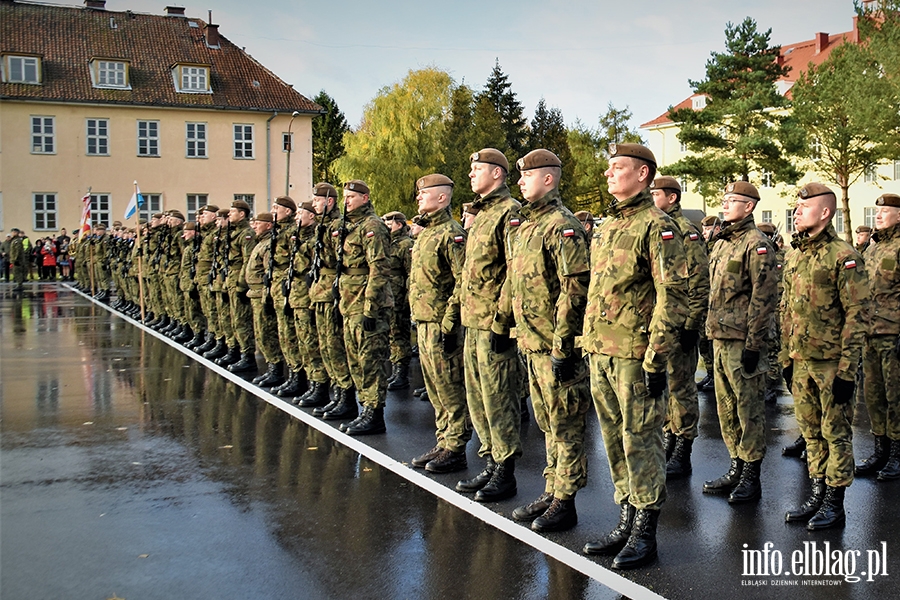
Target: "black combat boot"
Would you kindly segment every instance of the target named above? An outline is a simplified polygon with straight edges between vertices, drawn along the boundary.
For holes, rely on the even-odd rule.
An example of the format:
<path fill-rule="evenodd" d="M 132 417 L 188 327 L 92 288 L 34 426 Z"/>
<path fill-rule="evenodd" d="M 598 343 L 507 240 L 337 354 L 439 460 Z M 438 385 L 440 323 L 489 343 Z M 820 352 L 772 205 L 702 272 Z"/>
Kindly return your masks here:
<path fill-rule="evenodd" d="M 520 399 L 520 424 L 528 423 L 530 419 L 530 415 L 528 410 L 529 400 L 529 396 L 525 396 Z"/>
<path fill-rule="evenodd" d="M 172 336 L 175 342 L 183 344 L 192 340 L 196 338 L 191 327 L 187 325 L 184 325 L 181 332 L 177 335 Z"/>
<path fill-rule="evenodd" d="M 355 393 L 354 388 L 344 389 L 336 389 L 336 395 L 339 399 L 334 408 L 324 413 L 321 417 L 325 420 L 346 420 L 356 418 L 358 414 L 358 407 L 355 398 Z"/>
<path fill-rule="evenodd" d="M 228 347 L 226 353 L 219 358 L 214 361 L 217 365 L 224 367 L 239 361 L 240 359 L 240 353 L 239 349 L 236 345 L 235 347 Z"/>
<path fill-rule="evenodd" d="M 298 396 L 307 391 L 308 383 L 305 369 L 299 369 L 290 371 L 288 380 L 280 386 L 272 390 L 273 394 L 281 398 L 292 397 Z"/>
<path fill-rule="evenodd" d="M 602 539 L 598 541 L 586 543 L 583 549 L 584 553 L 590 555 L 611 555 L 618 554 L 624 547 L 628 540 L 631 533 L 636 513 L 636 508 L 627 502 L 621 504 L 620 511 L 620 520 L 616 527 L 611 531 Z"/>
<path fill-rule="evenodd" d="M 154 323 L 157 318 L 153 312 L 146 312 L 143 321 L 143 324 L 149 327 L 150 326 Z"/>
<path fill-rule="evenodd" d="M 198 354 L 203 355 L 213 349 L 216 345 L 217 341 L 214 333 L 210 332 L 207 333 L 205 341 L 200 345 L 194 348 L 193 351 Z"/>
<path fill-rule="evenodd" d="M 344 432 L 351 436 L 358 436 L 385 433 L 386 428 L 383 416 L 384 408 L 375 408 L 366 406 L 363 411 L 363 415 L 361 419 L 357 420 L 354 425 L 348 427 Z"/>
<path fill-rule="evenodd" d="M 891 444 L 889 438 L 885 435 L 874 437 L 874 450 L 872 455 L 855 465 L 854 472 L 856 476 L 865 477 L 878 473 L 888 462 L 890 455 L 890 450 Z"/>
<path fill-rule="evenodd" d="M 432 473 L 441 474 L 461 471 L 467 469 L 467 462 L 465 450 L 457 452 L 445 449 L 438 455 L 425 465 L 425 470 Z"/>
<path fill-rule="evenodd" d="M 191 340 L 189 340 L 183 344 L 187 349 L 193 350 L 197 347 L 203 344 L 206 339 L 206 336 L 202 331 L 197 331 Z"/>
<path fill-rule="evenodd" d="M 471 479 L 461 480 L 455 486 L 456 491 L 461 492 L 475 493 L 483 488 L 490 480 L 496 467 L 496 464 L 491 455 L 486 456 L 486 466 L 480 473 Z"/>
<path fill-rule="evenodd" d="M 409 388 L 409 365 L 408 361 L 405 361 L 394 365 L 394 375 L 387 385 L 387 389 L 390 391 L 395 391 Z"/>
<path fill-rule="evenodd" d="M 729 496 L 728 502 L 734 504 L 748 502 L 758 500 L 761 496 L 761 491 L 760 472 L 762 459 L 745 463 L 738 483 Z"/>
<path fill-rule="evenodd" d="M 398 363 L 391 363 L 391 372 L 386 381 L 386 384 L 389 386 L 399 374 L 400 364 Z"/>
<path fill-rule="evenodd" d="M 785 522 L 794 522 L 803 521 L 808 522 L 818 511 L 823 503 L 826 487 L 824 478 L 815 478 L 811 480 L 811 494 L 799 508 L 787 511 L 785 517 Z"/>
<path fill-rule="evenodd" d="M 574 494 L 573 497 L 565 500 L 554 497 L 550 505 L 545 512 L 536 518 L 531 525 L 531 529 L 538 532 L 552 532 L 565 531 L 570 529 L 577 525 L 578 520 Z"/>
<path fill-rule="evenodd" d="M 553 493 L 544 492 L 536 499 L 526 505 L 518 507 L 512 511 L 512 516 L 514 520 L 524 522 L 531 522 L 543 514 L 549 508 L 554 499 Z"/>
<path fill-rule="evenodd" d="M 324 406 L 330 402 L 329 391 L 329 386 L 327 382 L 311 382 L 309 388 L 306 393 L 294 399 L 293 403 L 301 407 L 308 408 Z"/>
<path fill-rule="evenodd" d="M 660 510 L 640 509 L 636 513 L 630 535 L 624 547 L 618 554 L 614 560 L 612 566 L 617 569 L 631 569 L 643 566 L 653 561 L 657 555 L 656 531 Z"/>
<path fill-rule="evenodd" d="M 428 463 L 439 455 L 443 450 L 438 444 L 436 446 L 422 454 L 415 457 L 409 462 L 413 467 L 420 468 L 424 468 Z"/>
<path fill-rule="evenodd" d="M 722 476 L 714 480 L 706 481 L 703 486 L 703 492 L 713 494 L 725 494 L 731 492 L 739 482 L 744 465 L 744 461 L 738 458 L 732 458 L 729 470 Z"/>
<path fill-rule="evenodd" d="M 335 387 L 328 403 L 323 406 L 314 408 L 312 412 L 313 416 L 319 417 L 323 417 L 325 413 L 329 412 L 337 407 L 341 401 L 341 389 Z"/>
<path fill-rule="evenodd" d="M 476 492 L 474 499 L 477 502 L 495 502 L 511 498 L 517 494 L 517 485 L 515 475 L 515 459 L 509 458 L 506 460 L 497 464 L 490 479 L 485 486 Z"/>
<path fill-rule="evenodd" d="M 170 319 L 168 325 L 159 329 L 159 332 L 166 336 L 170 335 L 172 331 L 176 330 L 180 325 L 175 319 Z"/>
<path fill-rule="evenodd" d="M 238 361 L 227 366 L 228 370 L 233 373 L 241 373 L 257 371 L 258 368 L 255 357 L 255 350 L 249 350 L 241 353 L 239 361 Z"/>
<path fill-rule="evenodd" d="M 162 315 L 161 317 L 150 324 L 149 326 L 156 331 L 158 331 L 171 325 L 171 319 L 166 315 Z"/>
<path fill-rule="evenodd" d="M 692 471 L 691 458 L 693 439 L 688 439 L 683 436 L 676 436 L 676 442 L 671 456 L 666 465 L 666 475 L 667 479 L 675 479 L 689 475 Z"/>
<path fill-rule="evenodd" d="M 705 377 L 701 381 L 697 383 L 697 389 L 700 391 L 708 391 L 714 389 L 714 381 L 712 373 L 707 373 Z"/>
<path fill-rule="evenodd" d="M 181 334 L 183 331 L 184 326 L 180 323 L 176 321 L 174 324 L 161 333 L 163 333 L 174 340 L 177 336 Z"/>
<path fill-rule="evenodd" d="M 284 381 L 282 374 L 284 366 L 284 362 L 280 362 L 276 363 L 267 363 L 267 368 L 265 373 L 252 380 L 253 383 L 259 387 L 264 388 L 274 387 L 283 383 Z"/>
<path fill-rule="evenodd" d="M 890 481 L 900 478 L 900 440 L 891 440 L 889 458 L 884 467 L 878 472 L 877 481 Z"/>
<path fill-rule="evenodd" d="M 666 462 L 668 462 L 674 450 L 677 438 L 674 432 L 668 431 L 664 431 L 664 440 L 665 456 Z"/>
<path fill-rule="evenodd" d="M 845 513 L 843 504 L 846 487 L 835 487 L 827 486 L 824 498 L 820 507 L 813 517 L 807 522 L 807 529 L 811 531 L 835 527 L 845 523 Z"/>
<path fill-rule="evenodd" d="M 782 449 L 782 455 L 786 457 L 791 457 L 800 458 L 806 449 L 806 442 L 802 435 L 801 435 L 791 444 Z"/>
<path fill-rule="evenodd" d="M 419 397 L 424 393 L 426 392 L 426 387 L 423 387 L 419 388 L 415 388 L 413 392 L 414 397 Z"/>

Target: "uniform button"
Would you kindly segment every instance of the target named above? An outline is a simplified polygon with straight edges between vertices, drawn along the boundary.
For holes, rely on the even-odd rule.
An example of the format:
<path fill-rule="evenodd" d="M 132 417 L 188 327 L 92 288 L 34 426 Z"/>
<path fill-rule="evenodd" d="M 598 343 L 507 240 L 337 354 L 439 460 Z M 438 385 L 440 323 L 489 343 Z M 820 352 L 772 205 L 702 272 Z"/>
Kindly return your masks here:
<path fill-rule="evenodd" d="M 602 314 L 600 315 L 605 317 L 606 315 L 606 311 L 602 311 L 601 313 Z"/>

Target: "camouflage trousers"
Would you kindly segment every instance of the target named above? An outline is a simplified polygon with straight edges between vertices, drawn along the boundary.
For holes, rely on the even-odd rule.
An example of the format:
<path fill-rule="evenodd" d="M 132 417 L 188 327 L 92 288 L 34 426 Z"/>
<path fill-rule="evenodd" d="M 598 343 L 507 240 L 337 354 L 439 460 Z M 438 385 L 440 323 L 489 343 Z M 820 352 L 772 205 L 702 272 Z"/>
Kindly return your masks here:
<path fill-rule="evenodd" d="M 172 318 L 179 322 L 183 322 L 185 317 L 184 310 L 184 298 L 180 288 L 177 275 L 169 275 L 164 278 L 167 314 Z"/>
<path fill-rule="evenodd" d="M 584 446 L 587 413 L 590 407 L 590 388 L 587 365 L 580 357 L 575 361 L 575 377 L 570 381 L 560 384 L 553 375 L 550 353 L 525 352 L 531 389 L 530 393 L 536 421 L 545 438 L 546 466 L 543 471 L 545 482 L 545 491 L 562 500 L 570 499 L 587 484 L 587 459 Z"/>
<path fill-rule="evenodd" d="M 206 323 L 206 330 L 217 338 L 219 329 L 217 306 L 213 298 L 213 294 L 207 285 L 201 285 L 199 289 L 200 295 L 200 304 L 201 310 L 205 317 Z"/>
<path fill-rule="evenodd" d="M 466 399 L 463 365 L 463 346 L 461 342 L 457 352 L 450 356 L 444 355 L 440 323 L 428 322 L 419 322 L 416 326 L 423 377 L 429 400 L 434 408 L 437 446 L 455 452 L 462 452 L 471 438 L 472 430 Z"/>
<path fill-rule="evenodd" d="M 795 413 L 800 430 L 807 444 L 807 465 L 810 478 L 825 478 L 827 485 L 833 487 L 846 487 L 852 483 L 854 476 L 854 460 L 852 438 L 853 400 L 841 405 L 834 402 L 832 387 L 838 368 L 838 361 L 806 361 L 794 360 L 792 389 Z"/>
<path fill-rule="evenodd" d="M 205 318 L 200 306 L 200 295 L 196 289 L 192 291 L 182 291 L 184 311 L 184 321 L 191 329 L 195 334 L 201 331 L 205 328 Z"/>
<path fill-rule="evenodd" d="M 765 406 L 764 402 L 765 376 L 768 370 L 767 348 L 762 348 L 758 367 L 754 373 L 748 374 L 744 371 L 741 361 L 744 344 L 744 340 L 713 340 L 714 356 L 714 372 L 718 418 L 723 439 L 731 458 L 739 458 L 746 462 L 761 460 L 765 455 L 766 450 L 765 427 Z"/>
<path fill-rule="evenodd" d="M 107 290 L 111 289 L 111 274 L 108 268 L 103 262 L 98 260 L 94 266 L 94 270 L 95 286 L 97 291 Z M 95 254 L 95 261 L 96 259 L 96 252 Z"/>
<path fill-rule="evenodd" d="M 16 262 L 12 267 L 13 277 L 13 281 L 18 284 L 25 282 L 28 273 L 28 269 L 25 258 Z M 85 282 L 86 285 L 90 286 L 90 279 L 86 277 Z"/>
<path fill-rule="evenodd" d="M 363 327 L 364 316 L 360 314 L 344 317 L 344 342 L 349 370 L 360 401 L 364 406 L 371 408 L 384 408 L 387 390 L 388 364 L 384 359 L 387 355 L 389 340 L 389 326 L 388 321 L 389 309 L 380 311 L 376 318 L 376 331 L 366 332 Z"/>
<path fill-rule="evenodd" d="M 401 290 L 399 294 L 394 296 L 395 304 L 391 312 L 390 325 L 390 362 L 394 364 L 408 363 L 411 356 L 411 324 L 410 307 L 406 290 Z"/>
<path fill-rule="evenodd" d="M 251 352 L 255 351 L 255 343 L 251 303 L 251 299 L 246 296 L 246 291 L 240 291 L 233 289 L 229 291 L 229 301 L 230 305 L 232 326 L 236 343 L 242 352 Z"/>
<path fill-rule="evenodd" d="M 224 338 L 227 346 L 232 347 L 236 344 L 236 340 L 232 323 L 230 301 L 228 293 L 225 290 L 212 293 L 216 303 L 216 309 L 219 319 L 219 337 Z"/>
<path fill-rule="evenodd" d="M 900 440 L 900 359 L 895 352 L 898 335 L 870 336 L 866 342 L 863 361 L 865 400 L 871 423 L 871 430 L 874 435 L 886 435 L 892 440 Z"/>
<path fill-rule="evenodd" d="M 639 509 L 660 509 L 666 498 L 665 463 L 662 429 L 665 413 L 665 396 L 651 398 L 643 380 L 642 360 L 616 357 L 591 353 L 590 358 L 590 373 L 591 391 L 601 430 L 615 492 L 613 497 L 617 505 L 626 502 Z"/>
<path fill-rule="evenodd" d="M 151 286 L 150 284 L 152 302 L 154 307 L 154 312 L 159 315 L 166 315 L 167 312 L 162 293 L 162 280 L 155 274 L 150 279 Z"/>
<path fill-rule="evenodd" d="M 464 367 L 468 407 L 473 426 L 481 442 L 478 453 L 482 458 L 491 455 L 497 463 L 521 456 L 522 450 L 520 437 L 521 415 L 516 377 L 519 369 L 516 344 L 500 355 L 490 350 L 490 331 L 471 328 L 466 331 L 464 350 Z"/>
<path fill-rule="evenodd" d="M 702 360 L 704 368 L 708 374 L 713 374 L 713 350 L 711 341 L 707 339 L 704 331 L 701 331 L 698 343 L 698 347 L 699 355 Z"/>
<path fill-rule="evenodd" d="M 342 318 L 331 301 L 315 303 L 315 321 L 317 328 L 319 348 L 325 367 L 333 385 L 343 389 L 353 388 L 353 380 L 350 375 L 342 328 L 338 321 Z"/>
<path fill-rule="evenodd" d="M 670 432 L 680 437 L 693 440 L 698 436 L 699 408 L 698 392 L 695 378 L 698 361 L 698 354 L 696 347 L 686 354 L 679 343 L 675 343 L 668 354 L 667 365 L 668 384 L 666 420 L 664 426 L 664 431 Z"/>
<path fill-rule="evenodd" d="M 776 311 L 771 327 L 768 348 L 768 355 L 769 367 L 767 375 L 767 384 L 770 386 L 777 386 L 779 389 L 783 380 L 780 361 L 778 359 L 781 349 L 781 322 L 780 311 Z"/>
<path fill-rule="evenodd" d="M 265 299 L 253 297 L 251 301 L 255 339 L 258 343 L 258 348 L 268 364 L 276 364 L 282 362 L 282 354 L 279 342 L 275 316 L 270 303 L 267 308 Z"/>
<path fill-rule="evenodd" d="M 285 300 L 281 288 L 281 280 L 272 282 L 272 294 L 277 322 L 277 334 L 281 349 L 281 353 L 284 357 L 288 367 L 291 371 L 295 371 L 304 366 L 297 338 L 293 312 L 285 312 Z"/>
<path fill-rule="evenodd" d="M 311 308 L 294 308 L 294 317 L 295 332 L 302 358 L 302 362 L 307 374 L 308 380 L 312 382 L 328 383 L 328 376 L 325 365 L 319 350 L 319 343 L 317 335 L 315 311 Z"/>

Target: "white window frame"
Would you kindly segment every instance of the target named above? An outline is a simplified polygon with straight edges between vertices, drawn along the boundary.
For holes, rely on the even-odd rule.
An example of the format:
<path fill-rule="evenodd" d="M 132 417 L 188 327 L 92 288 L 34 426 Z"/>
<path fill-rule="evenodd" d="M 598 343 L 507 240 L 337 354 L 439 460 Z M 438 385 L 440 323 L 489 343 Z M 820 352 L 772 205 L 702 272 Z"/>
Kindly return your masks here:
<path fill-rule="evenodd" d="M 250 206 L 251 211 L 251 215 L 256 213 L 254 212 L 255 206 L 255 194 L 233 194 L 233 200 L 236 201 L 241 200 L 245 202 Z"/>
<path fill-rule="evenodd" d="M 288 144 L 290 143 L 292 147 L 293 145 L 294 132 L 282 132 L 282 152 L 287 154 L 288 148 Z"/>
<path fill-rule="evenodd" d="M 237 160 L 251 160 L 255 158 L 254 153 L 254 125 L 243 123 L 233 123 L 233 158 Z M 249 139 L 247 136 L 249 132 Z"/>
<path fill-rule="evenodd" d="M 876 211 L 875 207 L 864 207 L 864 225 L 865 225 L 873 229 L 875 228 L 875 213 Z"/>
<path fill-rule="evenodd" d="M 837 233 L 844 233 L 845 229 L 843 209 L 839 206 L 835 209 L 834 222 L 834 226 Z"/>
<path fill-rule="evenodd" d="M 895 159 L 893 162 L 893 179 L 896 180 L 900 180 L 900 159 Z"/>
<path fill-rule="evenodd" d="M 761 175 L 761 188 L 773 188 L 773 173 L 768 171 L 763 171 Z"/>
<path fill-rule="evenodd" d="M 129 77 L 129 66 L 127 61 L 120 61 L 108 59 L 93 59 L 91 73 L 94 87 L 105 89 L 117 89 L 130 90 L 131 88 Z"/>
<path fill-rule="evenodd" d="M 773 223 L 773 210 L 762 210 L 761 213 L 761 223 Z"/>
<path fill-rule="evenodd" d="M 877 169 L 877 165 L 871 165 L 865 169 L 864 174 L 864 183 L 871 183 L 876 182 L 878 178 Z"/>
<path fill-rule="evenodd" d="M 111 194 L 107 193 L 90 193 L 91 211 L 91 221 L 94 226 L 102 222 L 108 227 L 112 224 L 111 217 L 111 209 L 112 203 Z"/>
<path fill-rule="evenodd" d="M 206 192 L 201 194 L 187 194 L 186 199 L 186 221 L 194 221 L 199 208 L 208 204 L 208 195 Z"/>
<path fill-rule="evenodd" d="M 109 144 L 110 136 L 109 118 L 86 118 L 85 121 L 85 152 L 87 156 L 110 156 Z M 93 152 L 91 147 L 92 141 L 96 145 Z M 93 122 L 94 133 L 91 133 Z M 101 129 L 106 132 L 101 134 Z M 102 147 L 106 151 L 101 151 Z"/>
<path fill-rule="evenodd" d="M 208 124 L 205 122 L 185 122 L 185 138 L 186 142 L 185 151 L 186 158 L 208 158 Z M 202 137 L 199 135 L 202 127 Z"/>
<path fill-rule="evenodd" d="M 7 55 L 3 61 L 3 81 L 6 83 L 16 83 L 38 85 L 42 83 L 42 62 L 40 58 L 35 56 Z M 19 78 L 14 78 L 13 72 L 14 70 L 13 63 L 22 61 L 18 69 L 21 72 Z M 27 75 L 29 67 L 33 68 L 34 75 L 34 79 L 29 79 Z"/>
<path fill-rule="evenodd" d="M 142 157 L 160 157 L 160 150 L 159 146 L 160 140 L 160 121 L 156 120 L 138 120 L 136 125 L 137 129 L 137 156 Z M 145 131 L 142 136 L 142 125 L 145 125 Z M 151 129 L 155 129 L 155 134 L 151 134 Z M 144 148 L 141 147 L 144 143 Z"/>
<path fill-rule="evenodd" d="M 212 92 L 210 84 L 210 66 L 191 64 L 178 64 L 173 69 L 173 75 L 176 91 L 180 93 L 211 94 Z"/>
<path fill-rule="evenodd" d="M 152 215 L 162 211 L 162 194 L 156 193 L 146 193 L 142 192 L 142 196 L 144 199 L 144 203 L 139 212 L 139 218 L 144 219 L 149 223 Z"/>
<path fill-rule="evenodd" d="M 792 208 L 787 208 L 785 214 L 785 233 L 794 233 L 794 221 L 793 223 L 794 209 Z"/>
<path fill-rule="evenodd" d="M 58 228 L 58 217 L 57 192 L 36 192 L 32 194 L 33 220 L 34 231 L 56 231 Z M 52 202 L 52 208 L 49 206 Z"/>
<path fill-rule="evenodd" d="M 55 133 L 55 116 L 30 115 L 31 141 L 31 154 L 56 154 Z"/>

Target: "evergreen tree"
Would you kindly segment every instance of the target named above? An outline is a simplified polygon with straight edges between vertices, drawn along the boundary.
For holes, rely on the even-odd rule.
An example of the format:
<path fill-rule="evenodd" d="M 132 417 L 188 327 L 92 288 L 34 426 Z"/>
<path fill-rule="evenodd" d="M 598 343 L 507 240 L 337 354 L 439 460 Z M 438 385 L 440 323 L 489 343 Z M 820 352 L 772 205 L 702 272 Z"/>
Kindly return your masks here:
<path fill-rule="evenodd" d="M 575 164 L 573 160 L 568 141 L 568 134 L 561 111 L 557 108 L 548 109 L 545 101 L 542 97 L 537 106 L 530 130 L 528 147 L 529 151 L 539 148 L 543 148 L 555 153 L 560 159 L 563 164 L 559 188 L 563 199 L 569 207 L 573 206 L 574 198 L 569 198 L 568 194 L 573 182 L 573 176 L 575 172 Z"/>
<path fill-rule="evenodd" d="M 508 76 L 504 74 L 497 60 L 483 90 L 479 95 L 478 99 L 486 98 L 499 116 L 502 129 L 504 133 L 506 142 L 506 148 L 497 147 L 505 152 L 511 152 L 516 159 L 526 152 L 527 126 L 523 105 L 519 102 L 508 80 Z"/>
<path fill-rule="evenodd" d="M 900 92 L 900 0 L 881 0 L 877 2 L 862 2 L 855 0 L 854 4 L 858 18 L 858 24 L 861 40 L 871 51 L 879 66 L 880 71 L 893 86 Z"/>
<path fill-rule="evenodd" d="M 474 195 L 469 184 L 470 154 L 479 148 L 471 149 L 474 130 L 474 119 L 475 103 L 473 90 L 463 83 L 458 86 L 452 91 L 450 115 L 446 128 L 442 145 L 444 154 L 444 162 L 441 172 L 451 178 L 455 182 L 453 200 L 453 204 L 460 207 L 462 203 L 471 201 Z"/>
<path fill-rule="evenodd" d="M 323 90 L 312 100 L 324 109 L 324 114 L 313 119 L 312 124 L 313 160 L 313 175 L 314 181 L 334 182 L 334 174 L 332 170 L 332 162 L 344 154 L 344 146 L 343 137 L 349 130 L 345 116 L 339 108 L 335 100 Z"/>
<path fill-rule="evenodd" d="M 771 29 L 759 33 L 755 20 L 748 17 L 740 25 L 726 24 L 726 53 L 712 53 L 706 65 L 706 79 L 690 83 L 694 92 L 706 98 L 706 107 L 700 110 L 689 108 L 669 111 L 669 117 L 680 126 L 679 138 L 693 154 L 667 167 L 666 174 L 689 176 L 696 184 L 696 190 L 709 200 L 719 199 L 725 183 L 737 180 L 751 181 L 751 175 L 758 180 L 763 173 L 770 173 L 774 182 L 794 183 L 802 174 L 786 156 L 802 148 L 802 135 L 785 112 L 789 103 L 777 90 L 775 82 L 790 70 L 777 62 L 781 47 L 770 45 Z"/>

